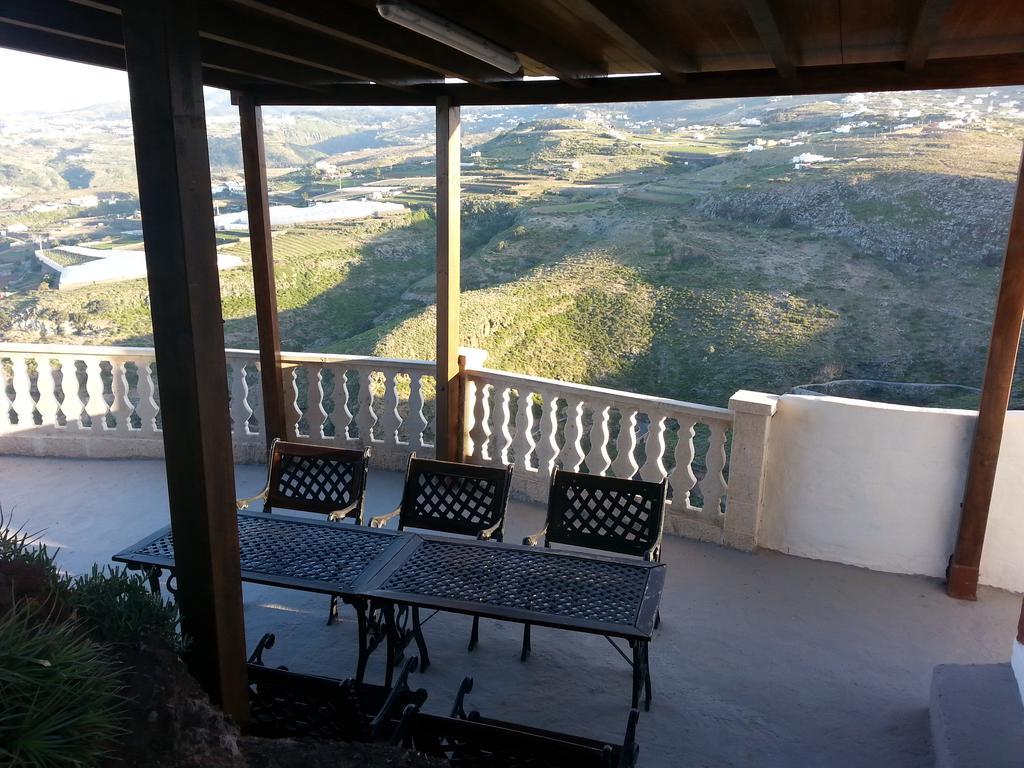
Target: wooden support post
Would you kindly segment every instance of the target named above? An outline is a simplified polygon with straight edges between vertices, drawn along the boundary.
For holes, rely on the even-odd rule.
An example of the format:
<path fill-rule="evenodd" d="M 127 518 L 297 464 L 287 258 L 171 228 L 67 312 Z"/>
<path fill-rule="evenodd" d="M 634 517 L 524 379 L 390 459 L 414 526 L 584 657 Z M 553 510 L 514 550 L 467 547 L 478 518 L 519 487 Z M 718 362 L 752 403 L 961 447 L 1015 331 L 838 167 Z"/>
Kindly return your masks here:
<path fill-rule="evenodd" d="M 948 575 L 947 593 L 952 597 L 971 600 L 976 598 L 980 564 L 1005 418 L 1009 402 L 1024 317 L 1024 157 L 1022 157 L 1010 226 L 1009 235 L 998 294 L 974 438 L 968 468 L 959 532 Z"/>
<path fill-rule="evenodd" d="M 243 614 L 222 312 L 219 285 L 195 0 L 124 0 L 121 7 L 156 358 L 158 366 L 164 447 L 182 629 L 192 642 L 186 659 L 193 674 L 217 703 L 244 726 L 248 711 Z"/>
<path fill-rule="evenodd" d="M 440 97 L 436 104 L 436 275 L 437 283 L 436 352 L 436 455 L 439 459 L 453 461 L 461 460 L 459 453 L 459 416 L 462 409 L 458 359 L 460 316 L 459 310 L 460 288 L 460 107 L 452 104 L 450 97 Z"/>
<path fill-rule="evenodd" d="M 276 297 L 266 164 L 261 108 L 249 94 L 238 94 L 242 153 L 246 192 L 248 224 L 253 275 L 262 389 L 262 403 L 264 416 L 263 429 L 268 448 L 275 438 L 286 438 L 285 400 L 280 335 Z"/>

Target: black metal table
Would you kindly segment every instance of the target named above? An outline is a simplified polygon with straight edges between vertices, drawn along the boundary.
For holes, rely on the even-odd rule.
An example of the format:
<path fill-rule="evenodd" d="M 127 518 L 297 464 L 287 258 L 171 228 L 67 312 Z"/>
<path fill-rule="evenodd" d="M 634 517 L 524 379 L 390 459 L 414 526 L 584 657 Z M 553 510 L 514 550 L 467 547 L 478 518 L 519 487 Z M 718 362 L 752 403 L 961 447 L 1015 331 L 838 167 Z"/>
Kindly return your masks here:
<path fill-rule="evenodd" d="M 360 646 L 356 678 L 362 682 L 369 656 L 383 638 L 368 625 L 368 601 L 361 591 L 363 583 L 400 552 L 407 543 L 408 536 L 399 532 L 334 522 L 255 512 L 242 512 L 237 515 L 242 580 L 247 582 L 337 596 L 354 607 L 359 623 Z M 173 594 L 174 558 L 173 536 L 169 525 L 115 555 L 112 559 L 145 573 L 154 592 L 159 593 L 162 571 L 169 570 L 168 588 Z M 386 674 L 390 686 L 391 668 L 390 664 Z"/>
<path fill-rule="evenodd" d="M 435 609 L 625 639 L 631 645 L 633 673 L 632 707 L 638 706 L 642 689 L 645 695 L 645 708 L 649 708 L 651 695 L 648 653 L 665 578 L 664 564 L 571 551 L 435 536 L 415 536 L 387 563 L 363 582 L 361 593 L 376 602 Z M 422 662 L 428 658 L 420 628 L 412 627 Z M 394 657 L 391 647 L 398 639 L 393 617 L 388 628 L 389 658 Z"/>
<path fill-rule="evenodd" d="M 393 606 L 415 606 L 625 639 L 632 649 L 633 681 L 632 706 L 636 708 L 643 690 L 647 709 L 651 699 L 648 652 L 665 578 L 664 564 L 578 552 L 403 532 L 273 514 L 244 512 L 237 514 L 242 581 L 338 596 L 355 608 L 359 623 L 359 653 L 356 678 L 362 682 L 369 657 L 386 636 L 388 659 L 385 684 L 389 687 L 399 642 Z M 152 590 L 159 593 L 162 571 L 169 570 L 168 589 L 173 592 L 174 544 L 170 527 L 165 527 L 115 555 L 113 560 L 147 573 Z M 418 624 L 412 630 L 425 666 L 430 658 Z"/>

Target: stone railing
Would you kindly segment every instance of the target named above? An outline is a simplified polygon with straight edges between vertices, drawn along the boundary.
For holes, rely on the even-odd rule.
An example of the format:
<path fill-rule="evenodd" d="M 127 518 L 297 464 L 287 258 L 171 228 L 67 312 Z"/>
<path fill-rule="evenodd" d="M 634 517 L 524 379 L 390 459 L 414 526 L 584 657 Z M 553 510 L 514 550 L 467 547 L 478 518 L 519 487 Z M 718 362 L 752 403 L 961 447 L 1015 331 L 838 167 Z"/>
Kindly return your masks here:
<path fill-rule="evenodd" d="M 390 469 L 404 469 L 408 455 L 413 452 L 426 457 L 433 457 L 435 367 L 434 362 L 340 355 L 321 355 L 298 353 L 284 353 L 285 389 L 292 415 L 287 424 L 288 438 L 292 440 L 350 447 L 371 446 L 374 466 Z"/>
<path fill-rule="evenodd" d="M 545 501 L 553 468 L 659 482 L 667 477 L 669 484 L 668 530 L 693 538 L 725 542 L 727 528 L 730 466 L 728 449 L 735 442 L 733 410 L 486 369 L 474 364 L 483 360 L 467 353 L 464 371 L 464 455 L 475 464 L 514 464 L 513 491 L 534 500 Z M 750 541 L 729 541 L 736 545 L 753 544 L 753 530 Z"/>
<path fill-rule="evenodd" d="M 519 496 L 543 502 L 554 467 L 657 481 L 669 479 L 668 531 L 746 549 L 755 547 L 763 493 L 767 434 L 775 400 L 756 393 L 737 393 L 726 409 L 485 369 L 483 352 L 463 349 L 461 443 L 465 460 L 481 464 L 515 464 L 514 489 Z M 45 456 L 112 458 L 163 457 L 158 370 L 152 348 L 0 344 L 0 453 Z M 355 356 L 283 353 L 289 439 L 347 447 L 371 446 L 373 468 L 402 469 L 410 452 L 429 457 L 434 453 L 434 363 Z M 234 453 L 237 461 L 260 462 L 266 457 L 259 361 L 256 351 L 226 350 Z"/>
<path fill-rule="evenodd" d="M 154 351 L 149 348 L 99 347 L 0 343 L 0 452 L 46 456 L 122 458 L 163 457 L 163 448 L 159 390 Z M 293 418 L 288 425 L 290 439 L 352 447 L 372 445 L 375 467 L 402 468 L 410 451 L 432 456 L 433 415 L 433 374 L 433 363 L 338 355 L 327 356 L 287 353 L 283 359 Z M 262 461 L 265 457 L 258 353 L 248 350 L 226 350 L 234 451 L 238 461 Z"/>

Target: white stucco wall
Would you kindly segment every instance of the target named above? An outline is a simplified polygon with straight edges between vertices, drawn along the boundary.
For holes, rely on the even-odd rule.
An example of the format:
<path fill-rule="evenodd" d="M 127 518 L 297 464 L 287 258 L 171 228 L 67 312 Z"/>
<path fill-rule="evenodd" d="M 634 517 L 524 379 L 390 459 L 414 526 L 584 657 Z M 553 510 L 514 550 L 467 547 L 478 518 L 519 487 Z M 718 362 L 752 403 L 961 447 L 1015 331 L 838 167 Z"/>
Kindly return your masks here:
<path fill-rule="evenodd" d="M 975 417 L 974 411 L 915 408 L 828 397 L 783 395 L 771 424 L 765 494 L 758 537 L 759 546 L 802 556 L 830 560 L 886 571 L 943 577 L 954 544 Z M 1009 413 L 981 570 L 981 582 L 1024 592 L 1024 412 Z"/>

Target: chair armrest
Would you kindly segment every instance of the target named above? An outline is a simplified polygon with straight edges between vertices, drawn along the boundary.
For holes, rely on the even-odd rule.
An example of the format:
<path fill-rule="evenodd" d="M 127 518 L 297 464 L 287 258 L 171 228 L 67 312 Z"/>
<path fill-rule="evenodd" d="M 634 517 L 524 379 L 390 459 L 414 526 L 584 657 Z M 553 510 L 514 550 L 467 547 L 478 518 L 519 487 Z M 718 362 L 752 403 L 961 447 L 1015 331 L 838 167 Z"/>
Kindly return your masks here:
<path fill-rule="evenodd" d="M 660 542 L 647 549 L 643 554 L 643 560 L 650 562 L 660 562 L 661 556 L 661 546 Z"/>
<path fill-rule="evenodd" d="M 254 650 L 248 659 L 247 663 L 260 666 L 264 666 L 263 655 L 264 650 L 274 647 L 276 636 L 272 633 L 265 633 L 258 642 Z"/>
<path fill-rule="evenodd" d="M 426 691 L 422 689 L 412 692 L 408 685 L 409 674 L 417 670 L 419 660 L 417 656 L 413 656 L 406 661 L 396 680 L 388 694 L 378 713 L 372 719 L 369 726 L 371 734 L 374 739 L 381 738 L 384 727 L 401 718 L 396 709 L 402 699 L 407 697 L 411 703 L 418 707 L 423 705 L 427 697 Z"/>
<path fill-rule="evenodd" d="M 465 677 L 461 683 L 451 711 L 450 717 L 464 720 L 468 718 L 464 705 L 465 696 L 472 691 L 473 685 L 473 677 Z"/>
<path fill-rule="evenodd" d="M 334 521 L 346 518 L 352 511 L 358 507 L 359 502 L 355 501 L 345 507 L 331 512 L 328 516 L 329 519 Z"/>
<path fill-rule="evenodd" d="M 503 521 L 499 521 L 499 522 L 488 528 L 479 532 L 477 536 L 477 540 L 488 540 L 492 538 L 495 533 L 502 525 Z"/>
<path fill-rule="evenodd" d="M 523 545 L 528 546 L 536 546 L 540 543 L 541 539 L 545 537 L 547 533 L 547 526 L 546 524 L 542 530 L 531 536 L 524 537 L 523 541 Z"/>
<path fill-rule="evenodd" d="M 255 502 L 266 502 L 270 490 L 266 488 L 255 496 L 237 500 L 236 503 L 236 511 L 241 511 L 249 509 L 251 504 Z"/>
<path fill-rule="evenodd" d="M 400 507 L 387 514 L 371 518 L 370 525 L 371 528 L 382 528 L 393 518 L 400 514 L 401 509 Z"/>

